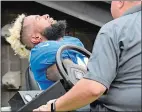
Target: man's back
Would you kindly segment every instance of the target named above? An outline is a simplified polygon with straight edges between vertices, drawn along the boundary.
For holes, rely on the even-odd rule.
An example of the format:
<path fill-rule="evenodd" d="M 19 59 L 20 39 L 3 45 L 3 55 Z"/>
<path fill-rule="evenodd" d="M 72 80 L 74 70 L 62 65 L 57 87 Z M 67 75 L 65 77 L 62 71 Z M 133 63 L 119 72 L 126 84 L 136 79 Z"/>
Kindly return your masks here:
<path fill-rule="evenodd" d="M 103 101 L 104 106 L 110 109 L 120 111 L 140 111 L 141 109 L 141 53 L 142 55 L 141 48 L 141 11 L 137 11 L 137 12 L 127 14 L 105 25 L 107 26 L 104 27 L 108 27 L 108 30 L 113 32 L 109 32 L 115 37 L 112 40 L 114 44 L 115 51 L 117 59 L 116 61 L 117 65 L 116 69 L 117 73 L 109 89 L 107 94 L 103 96 L 99 99 L 102 103 Z"/>

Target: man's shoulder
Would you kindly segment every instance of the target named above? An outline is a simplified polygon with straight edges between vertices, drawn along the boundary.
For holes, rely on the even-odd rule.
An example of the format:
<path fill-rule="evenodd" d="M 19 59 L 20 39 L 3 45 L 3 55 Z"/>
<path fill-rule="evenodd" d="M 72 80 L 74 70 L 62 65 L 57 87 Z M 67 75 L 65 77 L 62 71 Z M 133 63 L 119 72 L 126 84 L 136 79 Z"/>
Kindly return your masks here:
<path fill-rule="evenodd" d="M 64 36 L 63 41 L 60 43 L 65 44 L 70 44 L 79 46 L 84 47 L 84 46 L 80 39 L 76 37 L 68 36 Z"/>
<path fill-rule="evenodd" d="M 69 36 L 66 35 L 62 37 L 64 38 L 62 39 L 66 40 L 75 39 L 79 39 L 77 37 Z"/>
<path fill-rule="evenodd" d="M 102 26 L 101 30 L 105 30 L 117 28 L 121 27 L 122 22 L 121 24 L 122 20 L 124 23 L 123 19 L 124 21 L 125 19 L 121 17 L 116 19 L 115 19 L 109 22 L 108 22 Z"/>
<path fill-rule="evenodd" d="M 138 14 L 131 14 L 123 16 L 122 16 L 109 22 L 102 26 L 102 27 L 99 32 L 100 33 L 104 33 L 112 36 L 113 38 L 114 35 L 119 37 L 122 33 L 123 32 L 127 29 L 129 28 L 130 30 L 135 24 L 135 20 L 137 16 L 136 15 Z"/>
<path fill-rule="evenodd" d="M 122 16 L 109 22 L 102 26 L 104 27 L 100 28 L 105 30 L 106 29 L 117 29 L 115 30 L 120 29 L 126 26 L 129 27 L 131 21 L 135 20 L 135 18 L 136 18 L 138 13 L 132 13 L 134 14 L 130 14 L 123 16 Z"/>
<path fill-rule="evenodd" d="M 69 42 L 73 41 L 71 42 L 81 42 L 77 37 L 69 36 L 64 36 L 63 39 L 63 41 Z"/>

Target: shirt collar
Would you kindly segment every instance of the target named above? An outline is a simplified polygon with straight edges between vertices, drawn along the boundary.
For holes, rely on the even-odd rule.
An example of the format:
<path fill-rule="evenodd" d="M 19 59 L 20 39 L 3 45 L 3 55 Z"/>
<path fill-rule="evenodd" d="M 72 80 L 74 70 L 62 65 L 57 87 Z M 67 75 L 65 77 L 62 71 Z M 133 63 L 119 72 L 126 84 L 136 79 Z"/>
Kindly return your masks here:
<path fill-rule="evenodd" d="M 142 4 L 135 6 L 131 8 L 122 15 L 123 16 L 137 12 L 142 10 L 141 5 Z"/>

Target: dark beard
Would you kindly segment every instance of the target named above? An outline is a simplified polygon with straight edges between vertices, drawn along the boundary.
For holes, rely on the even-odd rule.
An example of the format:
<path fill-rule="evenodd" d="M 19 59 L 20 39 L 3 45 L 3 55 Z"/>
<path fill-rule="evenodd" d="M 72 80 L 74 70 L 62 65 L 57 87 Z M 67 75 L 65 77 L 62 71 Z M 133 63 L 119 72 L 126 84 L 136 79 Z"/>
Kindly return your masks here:
<path fill-rule="evenodd" d="M 55 25 L 54 23 L 51 27 L 47 27 L 42 34 L 44 36 L 49 40 L 56 40 L 64 36 L 65 34 L 66 25 L 66 21 L 65 20 L 62 20 L 58 21 Z"/>

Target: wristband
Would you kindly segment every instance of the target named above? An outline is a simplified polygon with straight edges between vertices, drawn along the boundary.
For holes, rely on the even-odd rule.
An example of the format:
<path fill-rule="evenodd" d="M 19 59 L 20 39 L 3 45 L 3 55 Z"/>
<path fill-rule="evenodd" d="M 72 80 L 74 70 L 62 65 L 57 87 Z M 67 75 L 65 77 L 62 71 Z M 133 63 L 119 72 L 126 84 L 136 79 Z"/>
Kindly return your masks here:
<path fill-rule="evenodd" d="M 51 112 L 56 112 L 56 108 L 55 103 L 57 99 L 55 99 L 51 104 Z"/>

